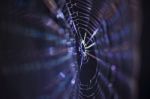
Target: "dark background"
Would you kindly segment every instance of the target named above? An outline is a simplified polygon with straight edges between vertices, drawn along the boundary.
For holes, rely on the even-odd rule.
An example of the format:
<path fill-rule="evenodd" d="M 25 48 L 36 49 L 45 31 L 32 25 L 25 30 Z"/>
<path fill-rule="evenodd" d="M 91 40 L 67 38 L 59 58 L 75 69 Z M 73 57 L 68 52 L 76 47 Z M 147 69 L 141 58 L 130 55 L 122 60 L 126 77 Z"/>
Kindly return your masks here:
<path fill-rule="evenodd" d="M 142 22 L 141 26 L 142 24 L 141 39 L 140 43 L 141 57 L 141 67 L 140 71 L 139 84 L 139 93 L 138 95 L 139 99 L 150 99 L 150 59 L 149 61 L 150 57 L 150 26 L 149 28 L 150 24 L 150 7 L 149 3 L 150 1 L 148 0 L 140 0 L 141 4 L 140 2 L 141 7 L 142 17 Z"/>
<path fill-rule="evenodd" d="M 150 60 L 149 62 L 150 56 L 150 29 L 149 27 L 150 23 L 149 19 L 150 21 L 149 17 L 150 19 L 150 6 L 148 1 L 150 0 L 141 0 L 142 16 L 142 25 L 141 40 L 140 44 L 141 48 L 141 69 L 140 73 L 141 71 L 139 82 L 139 99 L 150 99 Z"/>

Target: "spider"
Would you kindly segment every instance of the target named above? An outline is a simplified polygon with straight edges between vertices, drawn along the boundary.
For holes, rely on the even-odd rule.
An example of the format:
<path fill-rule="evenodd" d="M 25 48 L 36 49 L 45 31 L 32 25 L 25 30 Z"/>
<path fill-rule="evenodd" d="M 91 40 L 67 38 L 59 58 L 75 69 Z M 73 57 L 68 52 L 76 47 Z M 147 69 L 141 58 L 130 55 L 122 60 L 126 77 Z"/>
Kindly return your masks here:
<path fill-rule="evenodd" d="M 83 40 L 81 37 L 79 47 L 79 51 L 81 54 L 81 64 L 80 69 L 82 66 L 82 64 L 84 64 L 88 61 L 88 57 L 90 50 L 90 48 L 94 46 L 95 44 L 96 43 L 92 40 L 93 38 L 96 34 L 98 30 L 99 29 L 96 29 L 93 34 L 92 34 L 90 38 L 87 38 L 87 36 L 85 32 Z M 88 39 L 87 43 L 86 40 L 86 39 Z M 91 42 L 93 43 L 90 43 Z"/>

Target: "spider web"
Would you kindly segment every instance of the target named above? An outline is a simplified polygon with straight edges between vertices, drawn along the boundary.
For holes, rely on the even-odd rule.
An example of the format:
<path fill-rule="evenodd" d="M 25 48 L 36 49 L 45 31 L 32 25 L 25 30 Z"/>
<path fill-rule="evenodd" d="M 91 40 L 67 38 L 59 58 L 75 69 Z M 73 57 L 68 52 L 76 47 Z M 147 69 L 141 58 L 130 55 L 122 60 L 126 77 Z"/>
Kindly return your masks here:
<path fill-rule="evenodd" d="M 132 99 L 136 92 L 136 83 L 138 67 L 138 52 L 137 47 L 138 23 L 137 0 L 7 0 L 1 4 L 2 8 L 6 8 L 5 11 L 1 11 L 3 15 L 1 19 L 0 28 L 1 33 L 0 38 L 1 42 L 7 42 L 4 46 L 0 44 L 0 51 L 4 52 L 0 54 L 1 72 L 3 80 L 6 82 L 2 87 L 3 93 L 11 93 L 11 95 L 1 94 L 8 99 L 16 99 L 17 96 L 20 99 L 24 98 L 31 99 Z"/>
<path fill-rule="evenodd" d="M 81 78 L 80 78 L 78 83 L 79 89 L 79 98 L 82 99 L 88 99 L 86 98 L 93 99 L 128 99 L 132 98 L 133 90 L 134 89 L 133 85 L 134 81 L 133 74 L 133 70 L 134 66 L 133 61 L 133 56 L 132 52 L 133 48 L 131 44 L 132 34 L 134 22 L 134 20 L 132 20 L 132 16 L 130 15 L 132 11 L 130 11 L 131 9 L 130 5 L 132 5 L 132 2 L 128 2 L 124 0 L 66 0 L 66 2 L 65 6 L 63 10 L 66 17 L 67 21 L 73 29 L 74 34 L 76 38 L 77 43 L 81 43 L 83 41 L 86 45 L 90 44 L 89 52 L 86 52 L 87 57 L 93 58 L 93 59 L 97 61 L 97 63 L 95 67 L 95 72 L 90 79 L 88 84 L 87 84 L 80 82 Z M 79 70 L 85 69 L 89 62 L 93 62 L 89 58 L 84 64 L 84 60 L 81 53 L 81 62 Z M 79 76 L 84 74 L 79 72 Z M 85 66 L 84 69 L 80 67 Z M 93 52 L 90 51 L 92 50 Z"/>

